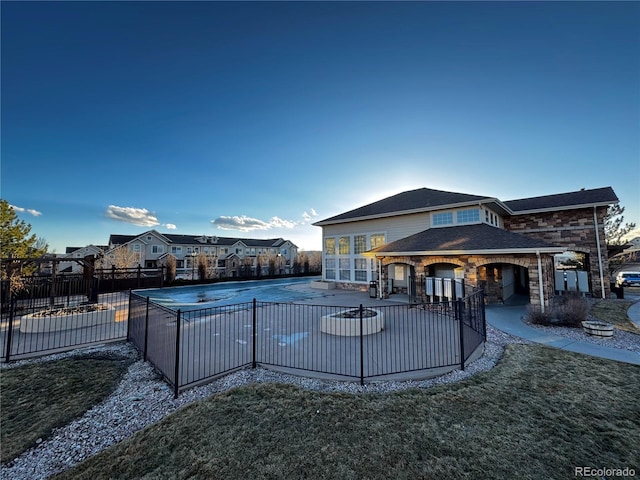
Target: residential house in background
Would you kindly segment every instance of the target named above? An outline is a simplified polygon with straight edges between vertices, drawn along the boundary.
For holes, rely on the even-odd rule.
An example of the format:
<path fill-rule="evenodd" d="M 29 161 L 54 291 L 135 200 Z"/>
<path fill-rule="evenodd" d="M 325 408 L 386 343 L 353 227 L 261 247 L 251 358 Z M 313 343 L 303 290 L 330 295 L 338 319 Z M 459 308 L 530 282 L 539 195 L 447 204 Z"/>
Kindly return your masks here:
<path fill-rule="evenodd" d="M 378 282 L 380 297 L 400 292 L 412 295 L 432 289 L 436 278 L 457 279 L 484 288 L 486 301 L 490 303 L 505 302 L 515 295 L 527 295 L 531 304 L 547 305 L 557 291 L 573 290 L 603 298 L 610 294 L 610 278 L 604 230 L 604 219 L 608 206 L 619 202 L 611 187 L 506 201 L 497 198 L 423 188 L 401 193 L 315 223 L 322 228 L 323 246 L 323 281 L 334 282 L 339 288 L 366 289 L 372 281 Z"/>
<path fill-rule="evenodd" d="M 298 253 L 298 248 L 291 241 L 280 238 L 270 239 L 257 239 L 200 235 L 187 235 L 165 234 L 152 230 L 138 235 L 111 235 L 109 239 L 109 248 L 111 252 L 123 247 L 137 255 L 139 264 L 144 268 L 155 268 L 161 265 L 167 256 L 174 256 L 176 263 L 177 277 L 193 278 L 197 269 L 196 260 L 199 255 L 204 254 L 212 264 L 211 276 L 234 277 L 256 275 L 258 267 L 261 275 L 291 273 L 294 262 Z M 271 267 L 274 271 L 270 272 Z"/>
<path fill-rule="evenodd" d="M 67 247 L 64 254 L 56 256 L 61 259 L 57 265 L 57 273 L 63 273 L 82 274 L 84 271 L 84 261 L 87 257 L 96 258 L 108 250 L 107 246 L 88 245 L 84 247 Z"/>

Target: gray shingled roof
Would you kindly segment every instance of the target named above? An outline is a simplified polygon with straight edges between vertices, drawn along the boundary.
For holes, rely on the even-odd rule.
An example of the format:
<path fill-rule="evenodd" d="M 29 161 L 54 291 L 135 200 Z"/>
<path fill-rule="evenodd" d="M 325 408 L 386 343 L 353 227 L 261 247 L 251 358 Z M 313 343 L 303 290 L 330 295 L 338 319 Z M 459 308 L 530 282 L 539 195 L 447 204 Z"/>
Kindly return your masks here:
<path fill-rule="evenodd" d="M 160 235 L 165 238 L 171 243 L 178 245 L 216 245 L 227 246 L 232 245 L 239 241 L 243 241 L 246 245 L 254 247 L 277 247 L 283 244 L 285 240 L 281 238 L 263 239 L 257 239 L 233 237 L 221 237 L 213 235 L 207 237 L 215 237 L 215 243 L 208 242 L 204 243 L 197 240 L 204 235 L 193 235 L 167 234 L 161 233 Z M 137 238 L 150 233 L 146 232 L 136 235 L 127 235 L 113 234 L 110 236 L 109 243 L 115 245 L 120 245 L 125 244 Z"/>
<path fill-rule="evenodd" d="M 435 210 L 441 208 L 453 208 L 459 205 L 478 203 L 491 204 L 491 208 L 504 215 L 517 214 L 529 211 L 554 210 L 589 205 L 609 205 L 619 201 L 611 187 L 604 187 L 595 189 L 520 199 L 503 202 L 495 198 L 423 188 L 400 193 L 375 202 L 317 222 L 313 225 L 320 226 L 366 218 L 386 217 L 405 212 Z"/>
<path fill-rule="evenodd" d="M 495 199 L 489 197 L 444 191 L 437 190 L 426 188 L 422 188 L 397 194 L 378 201 L 320 221 L 313 224 L 318 225 L 363 217 L 380 216 L 406 211 L 419 210 L 427 211 L 438 207 L 451 206 L 459 204 L 471 203 L 483 201 L 487 202 Z"/>
<path fill-rule="evenodd" d="M 389 253 L 400 254 L 412 252 L 453 252 L 490 251 L 500 251 L 521 249 L 530 251 L 535 250 L 547 251 L 552 250 L 560 252 L 564 249 L 542 241 L 485 224 L 476 224 L 474 225 L 432 228 L 398 240 L 369 251 L 378 254 Z"/>
<path fill-rule="evenodd" d="M 589 205 L 607 205 L 616 203 L 620 201 L 611 187 L 605 187 L 601 188 L 593 189 L 565 193 L 527 198 L 502 202 L 516 214 L 525 211 L 533 211 L 564 208 Z"/>

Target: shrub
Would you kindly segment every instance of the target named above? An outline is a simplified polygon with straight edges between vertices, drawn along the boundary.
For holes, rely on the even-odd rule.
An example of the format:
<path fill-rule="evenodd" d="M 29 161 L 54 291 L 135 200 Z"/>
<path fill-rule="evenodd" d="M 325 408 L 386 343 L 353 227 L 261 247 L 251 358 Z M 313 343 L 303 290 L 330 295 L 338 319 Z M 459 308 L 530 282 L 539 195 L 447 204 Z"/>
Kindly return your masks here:
<path fill-rule="evenodd" d="M 573 327 L 581 327 L 581 322 L 587 320 L 589 312 L 589 305 L 586 299 L 577 294 L 569 294 L 564 296 L 559 308 L 559 310 L 556 316 L 560 321 L 562 325 Z"/>
<path fill-rule="evenodd" d="M 552 323 L 563 326 L 572 327 L 580 327 L 582 321 L 587 320 L 589 312 L 589 305 L 586 299 L 575 293 L 570 293 L 554 298 L 552 304 Z"/>
<path fill-rule="evenodd" d="M 540 325 L 551 325 L 573 327 L 580 327 L 582 321 L 587 320 L 589 313 L 589 305 L 587 300 L 575 293 L 570 293 L 565 295 L 554 297 L 549 308 L 543 313 L 539 305 L 529 305 L 525 319 L 530 323 Z"/>
<path fill-rule="evenodd" d="M 551 325 L 551 316 L 548 310 L 543 313 L 539 305 L 529 305 L 525 316 L 525 320 L 530 323 L 540 325 Z"/>

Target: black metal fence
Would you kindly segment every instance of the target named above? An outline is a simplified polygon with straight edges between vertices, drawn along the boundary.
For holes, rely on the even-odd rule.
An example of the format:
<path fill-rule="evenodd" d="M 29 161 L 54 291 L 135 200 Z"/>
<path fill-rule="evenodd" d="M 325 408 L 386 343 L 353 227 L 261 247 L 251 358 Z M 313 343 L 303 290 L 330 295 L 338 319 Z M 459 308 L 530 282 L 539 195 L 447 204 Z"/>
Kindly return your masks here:
<path fill-rule="evenodd" d="M 128 292 L 113 292 L 96 295 L 95 301 L 88 301 L 87 293 L 76 293 L 74 282 L 69 282 L 66 289 L 58 291 L 57 294 L 24 298 L 13 296 L 3 309 L 0 320 L 0 356 L 3 361 L 7 362 L 36 354 L 49 353 L 91 344 L 126 339 L 129 296 Z"/>
<path fill-rule="evenodd" d="M 325 377 L 357 380 L 391 378 L 398 374 L 405 378 L 409 375 L 423 376 L 428 370 L 435 374 L 449 369 L 462 368 L 487 338 L 483 293 L 477 292 L 451 302 L 411 305 L 385 305 L 370 307 L 329 306 L 286 303 L 254 302 L 188 311 L 173 311 L 158 305 L 137 294 L 131 293 L 128 338 L 163 375 L 172 386 L 176 397 L 181 390 L 240 368 L 261 365 L 294 372 L 308 371 Z"/>

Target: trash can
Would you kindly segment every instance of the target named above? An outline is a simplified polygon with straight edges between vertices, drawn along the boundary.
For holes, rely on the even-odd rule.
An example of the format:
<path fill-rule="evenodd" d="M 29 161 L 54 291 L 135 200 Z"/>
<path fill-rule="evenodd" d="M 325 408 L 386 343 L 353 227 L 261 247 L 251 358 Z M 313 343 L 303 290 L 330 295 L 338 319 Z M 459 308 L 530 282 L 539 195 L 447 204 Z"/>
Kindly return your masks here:
<path fill-rule="evenodd" d="M 377 298 L 377 282 L 375 281 L 371 281 L 369 287 L 369 294 L 370 298 Z"/>
<path fill-rule="evenodd" d="M 612 293 L 616 295 L 617 299 L 624 299 L 624 288 L 622 285 L 618 286 L 615 283 L 611 282 L 610 285 L 610 289 Z"/>

